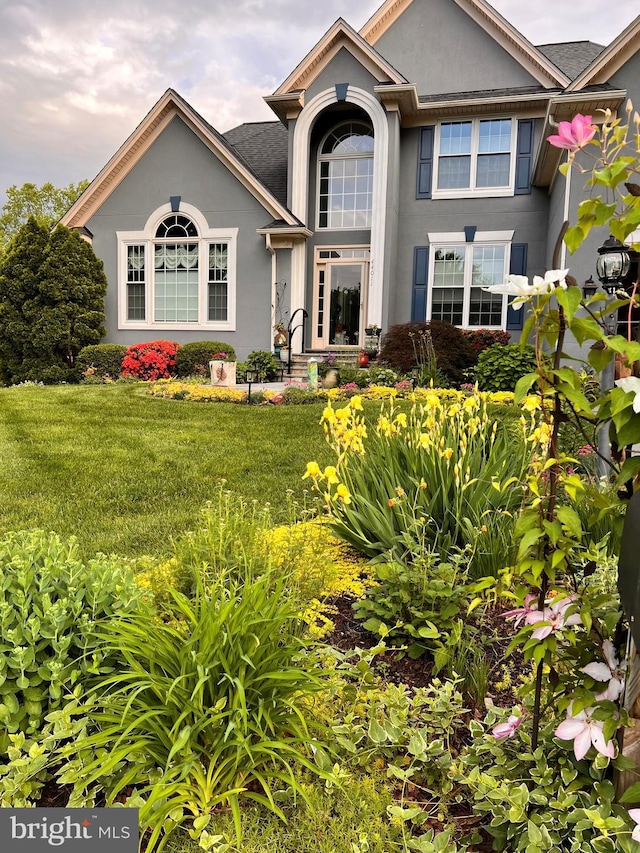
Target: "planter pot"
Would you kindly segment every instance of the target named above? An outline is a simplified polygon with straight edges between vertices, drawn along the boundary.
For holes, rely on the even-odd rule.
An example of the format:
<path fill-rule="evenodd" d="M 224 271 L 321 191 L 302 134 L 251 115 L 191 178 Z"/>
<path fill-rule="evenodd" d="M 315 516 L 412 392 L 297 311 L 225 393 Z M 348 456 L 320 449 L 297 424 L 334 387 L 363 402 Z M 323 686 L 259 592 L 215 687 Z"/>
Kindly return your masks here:
<path fill-rule="evenodd" d="M 369 362 L 369 355 L 365 352 L 361 352 L 358 357 L 358 367 L 364 367 L 368 366 Z"/>
<path fill-rule="evenodd" d="M 231 362 L 212 360 L 209 364 L 211 375 L 211 385 L 221 387 L 235 387 L 236 383 L 236 362 Z"/>

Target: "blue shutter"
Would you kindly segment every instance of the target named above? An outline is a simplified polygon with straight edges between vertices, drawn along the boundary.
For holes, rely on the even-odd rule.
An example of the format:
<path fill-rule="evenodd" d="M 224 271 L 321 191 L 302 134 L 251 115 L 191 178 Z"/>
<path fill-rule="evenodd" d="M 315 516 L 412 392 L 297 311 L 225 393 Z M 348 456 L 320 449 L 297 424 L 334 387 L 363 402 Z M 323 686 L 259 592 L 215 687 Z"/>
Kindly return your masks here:
<path fill-rule="evenodd" d="M 418 159 L 417 180 L 416 198 L 432 198 L 432 192 L 433 157 L 434 141 L 434 126 L 420 128 Z"/>
<path fill-rule="evenodd" d="M 427 300 L 427 288 L 428 266 L 429 247 L 415 247 L 414 252 L 414 259 L 413 282 L 412 299 L 411 322 L 423 322 L 426 320 Z"/>
<path fill-rule="evenodd" d="M 510 274 L 515 275 L 526 275 L 527 257 L 528 244 L 524 243 L 522 244 L 512 244 L 511 248 L 510 269 Z M 522 330 L 524 315 L 526 309 L 523 305 L 519 310 L 515 310 L 509 305 L 507 313 L 507 330 Z"/>
<path fill-rule="evenodd" d="M 529 194 L 531 191 L 531 171 L 533 155 L 534 127 L 534 119 L 518 120 L 516 155 L 515 185 L 514 194 Z"/>

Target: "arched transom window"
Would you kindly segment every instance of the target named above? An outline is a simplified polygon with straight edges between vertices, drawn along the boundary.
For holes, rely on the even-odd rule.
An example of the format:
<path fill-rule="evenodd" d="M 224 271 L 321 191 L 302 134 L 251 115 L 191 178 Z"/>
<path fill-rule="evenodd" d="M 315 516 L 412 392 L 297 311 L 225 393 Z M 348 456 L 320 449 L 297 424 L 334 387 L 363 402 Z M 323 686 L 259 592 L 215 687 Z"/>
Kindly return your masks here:
<path fill-rule="evenodd" d="M 222 231 L 209 229 L 203 217 L 174 212 L 164 216 L 150 232 L 118 234 L 121 258 L 120 317 L 121 326 L 190 328 L 197 325 L 230 328 L 234 321 L 233 286 L 236 229 Z"/>
<path fill-rule="evenodd" d="M 362 229 L 371 227 L 371 218 L 373 187 L 373 162 L 374 140 L 372 127 L 363 122 L 350 121 L 340 124 L 327 135 L 320 146 L 319 155 L 318 228 L 335 229 Z"/>

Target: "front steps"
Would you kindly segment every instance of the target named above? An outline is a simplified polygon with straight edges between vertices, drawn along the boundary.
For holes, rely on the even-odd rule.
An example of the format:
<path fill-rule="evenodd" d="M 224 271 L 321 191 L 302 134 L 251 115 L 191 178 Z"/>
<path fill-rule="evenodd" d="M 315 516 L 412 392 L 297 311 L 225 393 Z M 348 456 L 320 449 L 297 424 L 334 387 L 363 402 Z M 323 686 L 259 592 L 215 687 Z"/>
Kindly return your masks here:
<path fill-rule="evenodd" d="M 329 350 L 308 350 L 304 353 L 291 355 L 291 370 L 287 374 L 286 360 L 283 362 L 285 366 L 285 380 L 307 381 L 308 377 L 308 365 L 309 359 L 313 357 L 319 362 L 323 361 L 328 351 L 336 355 L 336 361 L 343 364 L 347 363 L 355 366 L 357 363 L 358 355 L 360 351 L 357 347 L 344 348 L 346 349 L 332 348 Z"/>

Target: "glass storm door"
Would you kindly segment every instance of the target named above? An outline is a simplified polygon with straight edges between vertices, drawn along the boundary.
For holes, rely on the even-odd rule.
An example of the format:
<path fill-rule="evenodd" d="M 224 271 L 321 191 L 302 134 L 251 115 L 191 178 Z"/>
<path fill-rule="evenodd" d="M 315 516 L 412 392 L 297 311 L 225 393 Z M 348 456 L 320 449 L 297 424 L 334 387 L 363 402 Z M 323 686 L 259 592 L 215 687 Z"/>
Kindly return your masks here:
<path fill-rule="evenodd" d="M 368 261 L 356 259 L 321 259 L 316 268 L 313 348 L 357 346 L 364 340 L 364 323 L 366 316 L 366 297 L 369 268 Z M 331 255 L 337 255 L 338 251 L 332 251 Z M 321 255 L 329 253 L 322 251 Z"/>

